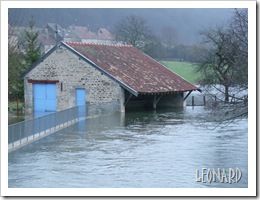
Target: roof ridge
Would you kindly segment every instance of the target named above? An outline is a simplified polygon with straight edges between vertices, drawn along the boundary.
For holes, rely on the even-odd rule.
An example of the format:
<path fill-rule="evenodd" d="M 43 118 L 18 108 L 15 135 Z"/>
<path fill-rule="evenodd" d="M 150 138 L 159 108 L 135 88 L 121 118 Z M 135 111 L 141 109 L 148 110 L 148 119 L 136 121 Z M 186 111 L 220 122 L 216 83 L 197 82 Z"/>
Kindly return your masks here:
<path fill-rule="evenodd" d="M 75 42 L 69 41 L 64 43 L 67 43 L 65 44 L 71 45 L 75 45 L 82 46 L 86 45 L 101 46 L 107 46 L 122 47 L 133 47 L 132 45 L 128 44 L 117 44 L 119 43 L 115 44 L 104 43 L 92 42 Z"/>

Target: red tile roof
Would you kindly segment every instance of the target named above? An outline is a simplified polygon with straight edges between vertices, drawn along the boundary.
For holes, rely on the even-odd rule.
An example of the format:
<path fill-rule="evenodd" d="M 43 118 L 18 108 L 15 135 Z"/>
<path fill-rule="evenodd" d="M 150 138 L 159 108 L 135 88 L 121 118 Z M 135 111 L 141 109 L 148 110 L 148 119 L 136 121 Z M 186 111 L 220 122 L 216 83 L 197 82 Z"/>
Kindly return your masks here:
<path fill-rule="evenodd" d="M 139 94 L 154 93 L 179 92 L 197 90 L 198 88 L 185 80 L 181 77 L 174 73 L 158 62 L 131 45 L 115 45 L 83 43 L 68 42 L 67 45 L 68 45 L 111 75 L 116 79 L 138 92 Z"/>

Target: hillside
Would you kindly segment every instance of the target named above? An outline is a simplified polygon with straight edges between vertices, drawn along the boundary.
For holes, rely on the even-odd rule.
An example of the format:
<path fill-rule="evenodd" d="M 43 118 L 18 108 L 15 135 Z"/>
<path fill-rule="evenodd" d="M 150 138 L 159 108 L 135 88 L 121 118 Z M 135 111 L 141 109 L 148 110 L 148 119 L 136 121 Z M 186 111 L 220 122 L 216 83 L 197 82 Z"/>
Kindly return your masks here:
<path fill-rule="evenodd" d="M 201 76 L 201 74 L 200 73 L 196 71 L 196 64 L 191 63 L 187 62 L 171 61 L 161 61 L 162 65 L 163 64 L 171 70 L 181 76 L 188 81 L 194 84 L 197 84 Z"/>

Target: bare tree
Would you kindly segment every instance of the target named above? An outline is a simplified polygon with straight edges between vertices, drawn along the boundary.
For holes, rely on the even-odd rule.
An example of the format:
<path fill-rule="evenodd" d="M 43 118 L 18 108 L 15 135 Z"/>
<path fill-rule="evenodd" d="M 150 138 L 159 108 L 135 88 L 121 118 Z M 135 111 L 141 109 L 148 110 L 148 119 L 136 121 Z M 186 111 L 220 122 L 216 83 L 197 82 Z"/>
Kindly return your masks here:
<path fill-rule="evenodd" d="M 200 66 L 200 71 L 204 73 L 204 78 L 202 83 L 209 84 L 220 84 L 224 86 L 225 102 L 229 102 L 229 87 L 235 84 L 237 82 L 234 78 L 234 74 L 237 70 L 235 69 L 237 65 L 236 60 L 238 56 L 239 58 L 238 44 L 233 41 L 233 37 L 228 30 L 223 29 L 225 28 L 219 28 L 216 30 L 211 30 L 204 33 L 203 34 L 206 40 L 211 46 L 204 59 Z"/>
<path fill-rule="evenodd" d="M 203 32 L 204 40 L 207 45 L 208 49 L 200 65 L 199 70 L 203 75 L 202 83 L 207 85 L 214 86 L 218 84 L 223 85 L 224 89 L 215 87 L 220 93 L 224 94 L 224 103 L 217 106 L 214 103 L 214 112 L 218 112 L 224 115 L 220 120 L 230 120 L 242 117 L 246 117 L 248 112 L 247 108 L 248 104 L 248 97 L 247 93 L 248 81 L 247 77 L 248 73 L 248 34 L 247 13 L 247 9 L 236 9 L 230 23 L 227 27 L 216 28 Z"/>
<path fill-rule="evenodd" d="M 233 36 L 233 40 L 235 40 L 238 45 L 237 46 L 237 50 L 239 53 L 239 57 L 237 57 L 236 61 L 236 65 L 239 66 L 235 69 L 239 70 L 235 74 L 235 79 L 239 81 L 239 86 L 245 89 L 247 89 L 248 77 L 248 69 L 247 71 L 248 65 L 248 13 L 247 9 L 235 9 L 233 20 L 232 20 L 230 28 L 232 36 Z"/>
<path fill-rule="evenodd" d="M 231 25 L 233 32 L 234 35 L 237 40 L 239 40 L 241 45 L 245 48 L 242 52 L 243 53 L 246 55 L 247 55 L 248 37 L 248 10 L 246 9 L 235 9 L 235 11 Z"/>
<path fill-rule="evenodd" d="M 117 24 L 115 28 L 115 32 L 116 40 L 125 42 L 130 44 L 134 46 L 139 48 L 143 47 L 146 41 L 149 34 L 149 30 L 145 20 L 142 18 L 138 16 L 132 15 L 133 16 L 129 16 L 123 19 Z"/>
<path fill-rule="evenodd" d="M 166 47 L 171 48 L 175 46 L 177 42 L 177 32 L 175 28 L 171 26 L 166 26 L 161 29 L 161 39 L 163 43 Z"/>

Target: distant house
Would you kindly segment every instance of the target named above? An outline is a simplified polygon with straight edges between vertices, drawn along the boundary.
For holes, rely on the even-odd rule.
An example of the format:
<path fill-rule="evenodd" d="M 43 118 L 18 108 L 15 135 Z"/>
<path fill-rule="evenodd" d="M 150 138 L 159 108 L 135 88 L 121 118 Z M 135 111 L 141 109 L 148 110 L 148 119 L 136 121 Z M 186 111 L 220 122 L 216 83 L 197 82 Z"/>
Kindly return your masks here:
<path fill-rule="evenodd" d="M 47 23 L 46 27 L 40 30 L 39 31 L 38 41 L 40 42 L 42 52 L 45 53 L 48 51 L 58 43 L 56 42 L 62 41 L 60 40 L 67 42 L 88 42 L 103 43 L 112 44 L 110 43 L 115 43 L 113 35 L 106 29 L 104 28 L 100 28 L 96 31 L 98 32 L 93 32 L 86 27 L 84 26 L 78 26 L 72 25 L 65 29 L 61 25 L 54 23 Z"/>
<path fill-rule="evenodd" d="M 51 23 L 47 23 L 46 27 L 42 28 L 44 29 L 39 30 L 38 41 L 41 47 L 41 51 L 44 53 L 48 52 L 51 48 L 55 46 L 59 41 L 63 40 L 63 39 L 65 36 L 65 32 L 66 30 L 62 28 L 59 24 Z"/>
<path fill-rule="evenodd" d="M 24 86 L 25 104 L 27 113 L 40 112 L 53 112 L 84 104 L 90 107 L 93 105 L 106 105 L 111 107 L 115 110 L 123 112 L 134 107 L 146 107 L 155 109 L 158 107 L 180 107 L 184 106 L 184 93 L 198 90 L 198 88 L 171 71 L 158 62 L 134 47 L 129 45 L 110 45 L 72 42 L 68 43 L 60 42 L 43 56 L 38 62 L 36 62 L 24 76 Z"/>
<path fill-rule="evenodd" d="M 98 32 L 93 32 L 86 27 L 82 26 L 69 26 L 65 35 L 64 40 L 65 41 L 71 41 L 75 42 L 79 41 L 81 42 L 85 42 L 106 43 L 111 43 L 111 41 L 114 41 L 114 36 L 105 28 L 100 28 L 96 31 Z"/>

